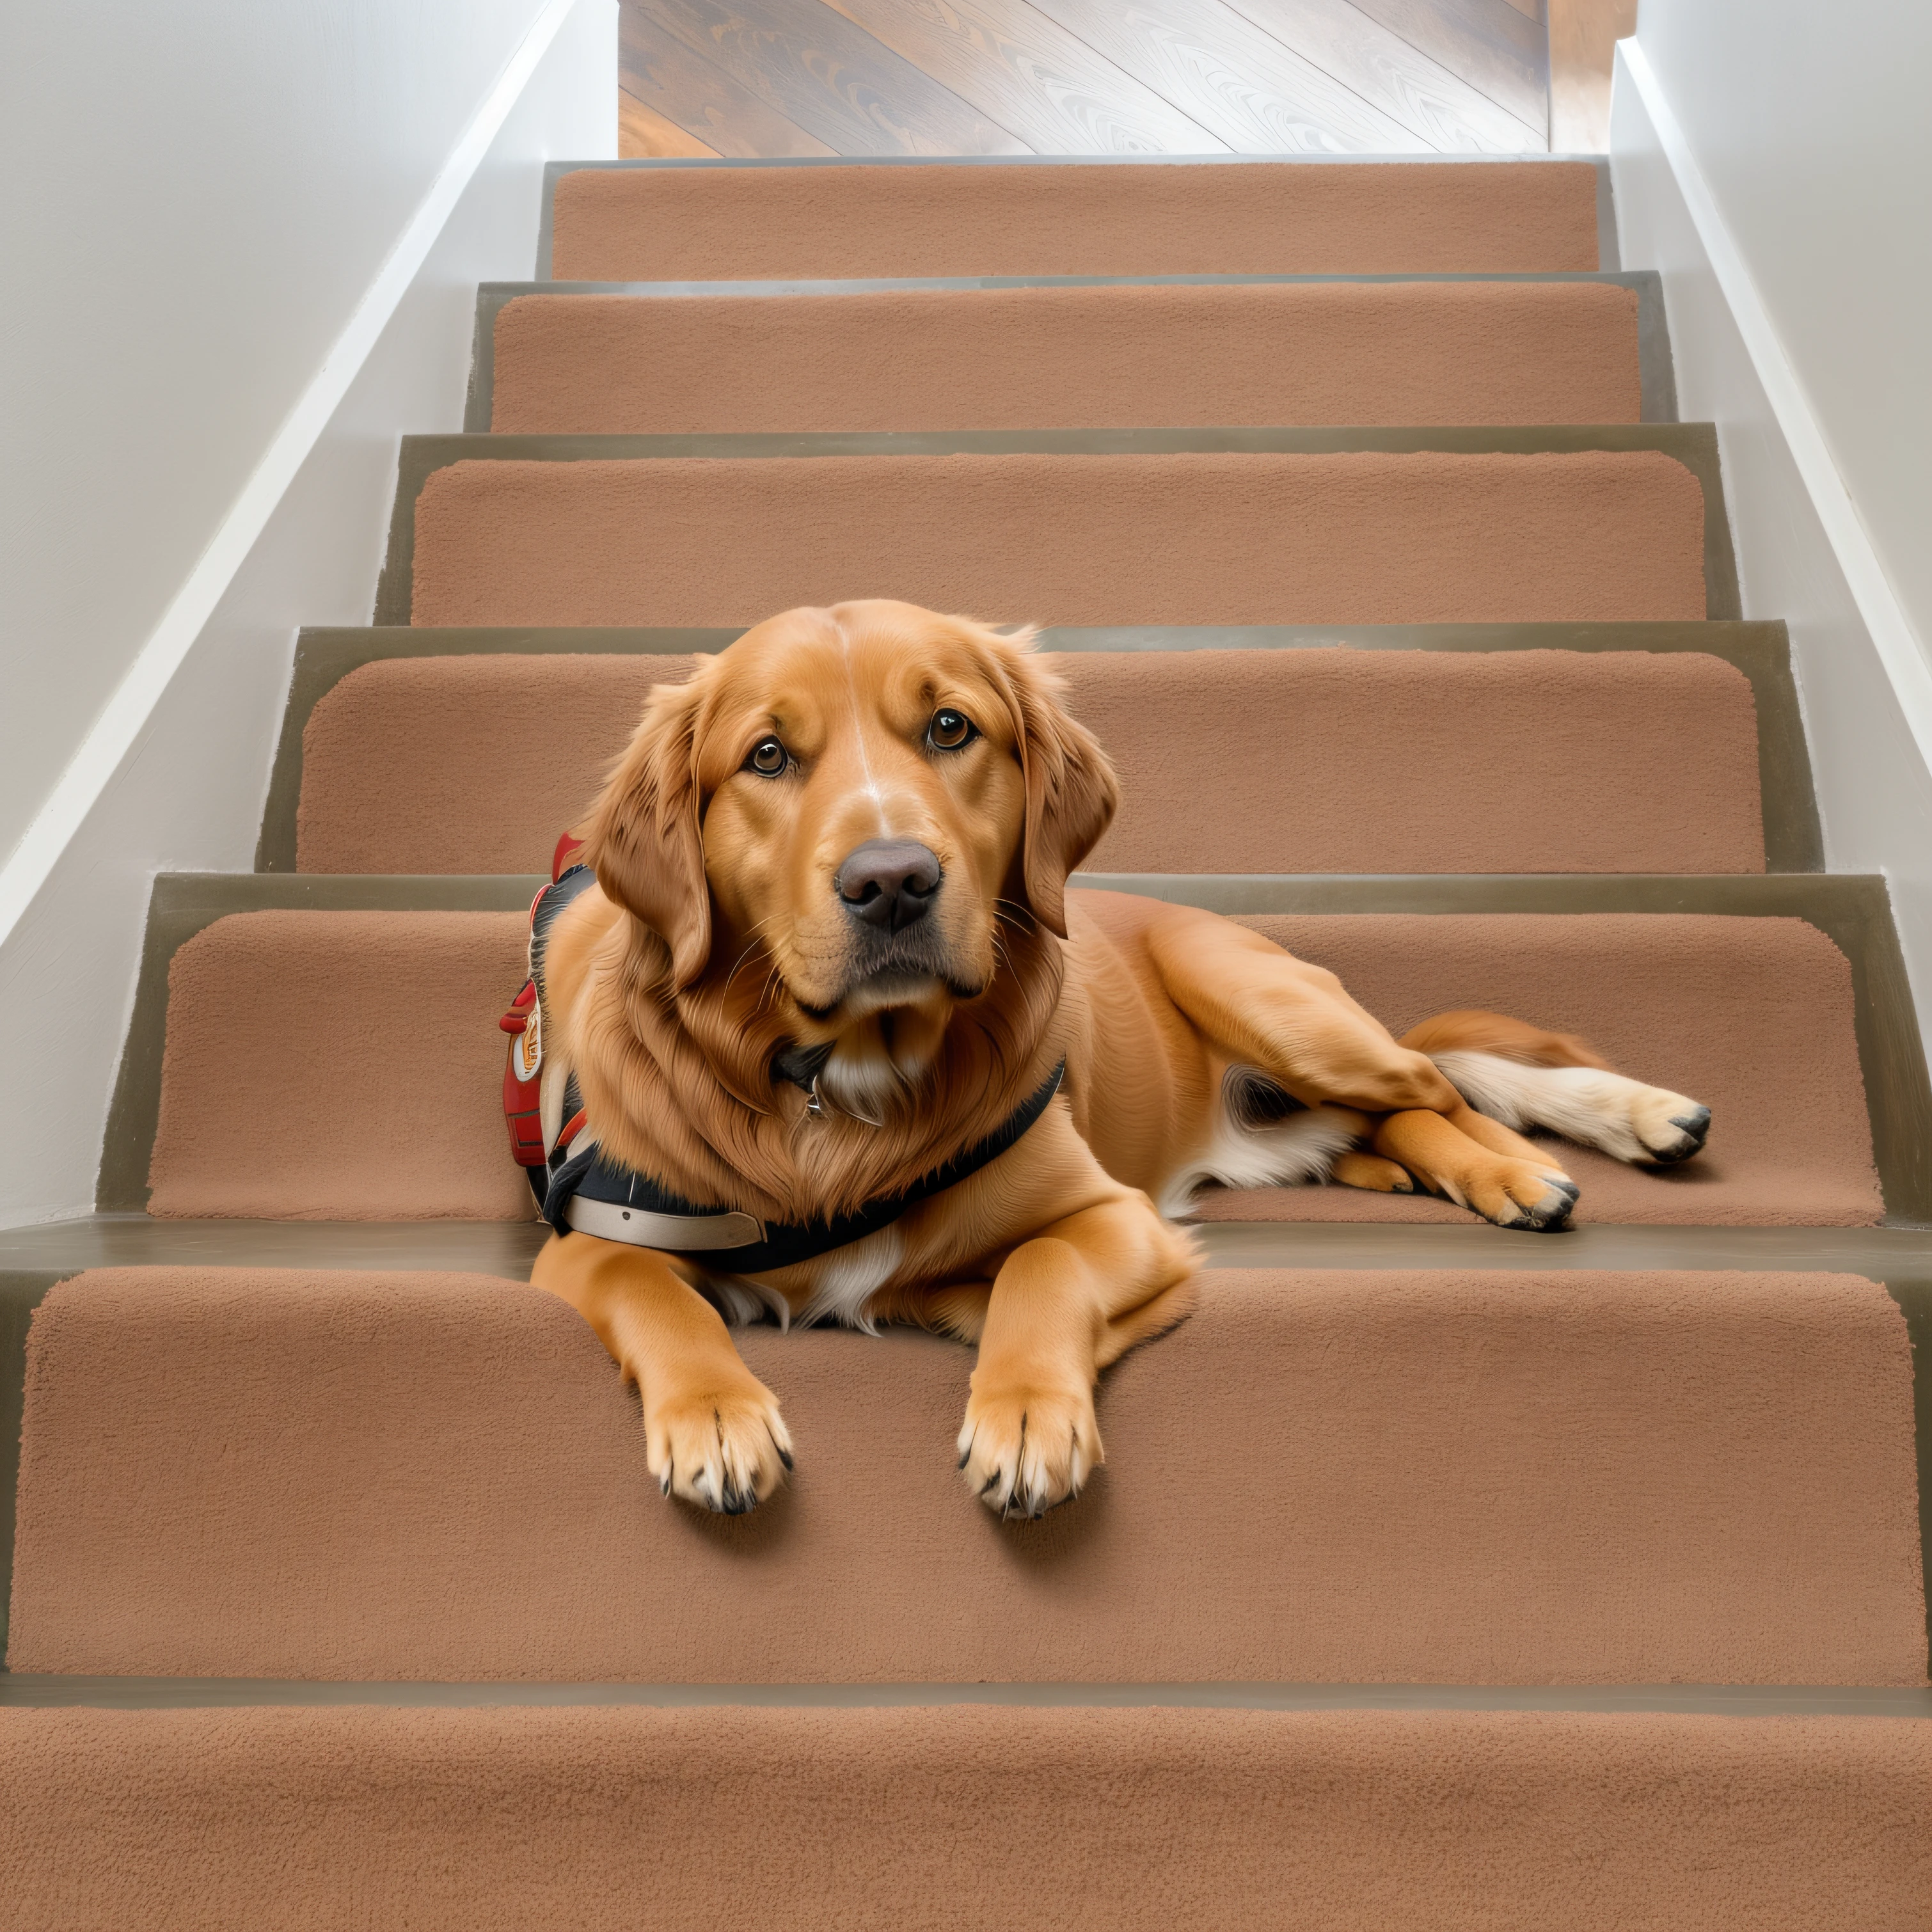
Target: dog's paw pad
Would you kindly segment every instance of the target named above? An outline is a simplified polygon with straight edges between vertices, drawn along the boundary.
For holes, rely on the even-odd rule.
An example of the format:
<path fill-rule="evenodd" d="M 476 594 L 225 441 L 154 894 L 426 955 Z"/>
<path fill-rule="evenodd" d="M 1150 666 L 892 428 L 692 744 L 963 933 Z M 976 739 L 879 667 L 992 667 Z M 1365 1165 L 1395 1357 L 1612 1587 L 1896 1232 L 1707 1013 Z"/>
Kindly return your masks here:
<path fill-rule="evenodd" d="M 1523 1232 L 1559 1232 L 1567 1228 L 1581 1191 L 1576 1183 L 1558 1170 L 1514 1162 L 1505 1163 L 1492 1185 L 1471 1191 L 1470 1204 L 1498 1226 Z"/>
<path fill-rule="evenodd" d="M 742 1388 L 682 1394 L 646 1404 L 647 1463 L 666 1497 L 674 1496 L 718 1514 L 744 1514 L 770 1497 L 794 1466 L 791 1442 L 775 1397 L 754 1381 Z"/>
<path fill-rule="evenodd" d="M 1034 1518 L 1077 1496 L 1102 1456 L 1090 1390 L 1032 1388 L 973 1395 L 958 1439 L 959 1466 L 970 1490 L 1003 1517 Z"/>

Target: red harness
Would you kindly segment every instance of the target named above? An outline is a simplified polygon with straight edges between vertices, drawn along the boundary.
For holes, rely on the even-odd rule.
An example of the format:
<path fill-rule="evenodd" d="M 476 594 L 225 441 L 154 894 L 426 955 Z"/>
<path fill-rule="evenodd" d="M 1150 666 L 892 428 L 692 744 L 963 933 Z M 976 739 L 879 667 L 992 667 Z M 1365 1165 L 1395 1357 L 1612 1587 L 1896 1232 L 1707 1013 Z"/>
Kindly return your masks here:
<path fill-rule="evenodd" d="M 512 1036 L 502 1088 L 503 1104 L 513 1159 L 525 1168 L 545 1168 L 554 1149 L 567 1147 L 584 1124 L 584 1112 L 580 1108 L 561 1128 L 554 1148 L 546 1144 L 541 1117 L 542 1017 L 534 975 L 527 980 L 500 1022 L 500 1029 Z M 584 842 L 566 832 L 559 838 L 554 855 L 550 885 L 557 884 L 572 854 L 580 848 Z M 545 886 L 532 898 L 528 917 L 532 931 L 538 906 L 550 886 Z"/>

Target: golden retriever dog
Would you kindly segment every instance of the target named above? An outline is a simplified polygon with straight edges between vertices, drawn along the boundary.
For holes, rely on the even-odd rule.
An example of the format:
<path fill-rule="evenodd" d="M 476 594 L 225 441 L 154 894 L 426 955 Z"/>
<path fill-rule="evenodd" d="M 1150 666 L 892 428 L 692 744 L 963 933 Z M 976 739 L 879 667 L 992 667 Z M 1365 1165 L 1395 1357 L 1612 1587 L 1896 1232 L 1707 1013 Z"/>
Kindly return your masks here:
<path fill-rule="evenodd" d="M 1094 1399 L 1100 1371 L 1186 1312 L 1198 1256 L 1173 1220 L 1199 1184 L 1333 1183 L 1442 1196 L 1504 1228 L 1560 1228 L 1578 1193 L 1550 1150 L 1514 1130 L 1544 1126 L 1634 1162 L 1672 1163 L 1702 1147 L 1710 1115 L 1693 1100 L 1618 1076 L 1582 1042 L 1487 1012 L 1445 1013 L 1397 1041 L 1328 973 L 1223 917 L 1152 899 L 1067 887 L 1116 809 L 1118 783 L 1098 743 L 1068 713 L 1029 639 L 898 603 L 872 601 L 788 612 L 756 626 L 680 686 L 660 687 L 584 829 L 582 863 L 533 908 L 532 981 L 512 1012 L 512 1090 L 530 1095 L 524 1159 L 554 1228 L 532 1278 L 580 1311 L 640 1391 L 649 1465 L 666 1495 L 735 1514 L 769 1496 L 793 1461 L 779 1404 L 736 1353 L 726 1319 L 917 1324 L 978 1346 L 958 1448 L 965 1481 L 997 1511 L 1033 1516 L 1076 1495 L 1103 1456 Z"/>

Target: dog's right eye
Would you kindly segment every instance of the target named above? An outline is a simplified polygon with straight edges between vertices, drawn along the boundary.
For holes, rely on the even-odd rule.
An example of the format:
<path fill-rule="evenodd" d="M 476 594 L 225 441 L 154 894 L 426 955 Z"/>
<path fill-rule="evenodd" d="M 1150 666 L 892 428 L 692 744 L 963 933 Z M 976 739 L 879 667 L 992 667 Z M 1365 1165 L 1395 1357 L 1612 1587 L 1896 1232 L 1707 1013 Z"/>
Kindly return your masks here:
<path fill-rule="evenodd" d="M 753 749 L 746 761 L 746 768 L 769 777 L 782 775 L 790 763 L 789 754 L 781 742 L 774 736 L 760 742 Z"/>

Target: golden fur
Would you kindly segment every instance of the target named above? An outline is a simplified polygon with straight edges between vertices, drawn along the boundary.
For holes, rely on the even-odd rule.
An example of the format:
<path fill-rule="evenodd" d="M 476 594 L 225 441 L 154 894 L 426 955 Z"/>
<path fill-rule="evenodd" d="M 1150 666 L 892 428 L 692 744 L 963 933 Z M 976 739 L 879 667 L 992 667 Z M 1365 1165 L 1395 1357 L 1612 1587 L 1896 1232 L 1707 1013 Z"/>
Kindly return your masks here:
<path fill-rule="evenodd" d="M 1398 1043 L 1329 974 L 1216 916 L 1155 901 L 1066 890 L 1067 878 L 1106 830 L 1118 790 L 1101 748 L 1068 713 L 1028 640 L 902 604 L 875 602 L 790 612 L 754 628 L 680 687 L 661 687 L 584 829 L 597 883 L 556 922 L 546 952 L 548 1079 L 574 1070 L 591 1138 L 685 1197 L 782 1222 L 814 1221 L 902 1190 L 1004 1121 L 1064 1058 L 1064 1093 L 1012 1150 L 860 1243 L 748 1282 L 711 1279 L 692 1262 L 576 1233 L 551 1238 L 532 1277 L 581 1310 L 643 1394 L 649 1462 L 668 1494 L 732 1511 L 752 1506 L 783 1478 L 792 1446 L 776 1399 L 742 1365 L 718 1312 L 768 1306 L 785 1318 L 914 1322 L 979 1344 L 959 1451 L 969 1484 L 996 1508 L 1034 1514 L 1075 1494 L 1102 1456 L 1092 1402 L 1098 1372 L 1184 1312 L 1196 1262 L 1190 1238 L 1162 1214 L 1204 1176 L 1332 1178 L 1378 1189 L 1426 1188 L 1508 1226 L 1560 1226 L 1576 1193 L 1546 1150 L 1472 1109 L 1430 1055 L 1460 1052 L 1472 1067 L 1513 1067 L 1512 1106 L 1529 1123 L 1525 1069 L 1604 1066 L 1587 1046 L 1491 1014 L 1445 1014 Z M 850 854 L 883 838 L 926 848 L 942 879 L 917 922 L 886 934 L 856 918 L 836 883 Z M 1617 1132 L 1646 1160 L 1681 1159 L 1702 1142 L 1694 1102 L 1604 1073 Z M 782 1053 L 829 1048 L 817 1082 L 823 1112 L 773 1068 Z M 970 720 L 971 737 L 942 749 L 933 722 L 944 711 Z"/>

